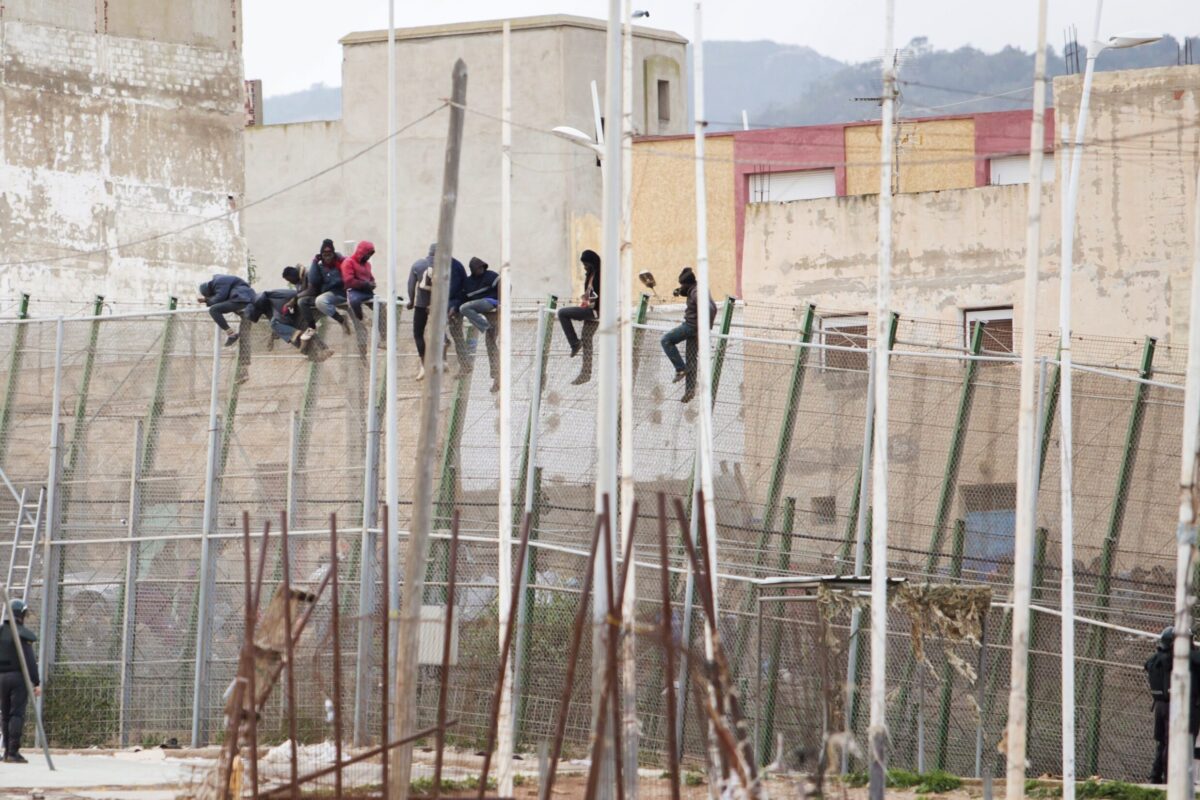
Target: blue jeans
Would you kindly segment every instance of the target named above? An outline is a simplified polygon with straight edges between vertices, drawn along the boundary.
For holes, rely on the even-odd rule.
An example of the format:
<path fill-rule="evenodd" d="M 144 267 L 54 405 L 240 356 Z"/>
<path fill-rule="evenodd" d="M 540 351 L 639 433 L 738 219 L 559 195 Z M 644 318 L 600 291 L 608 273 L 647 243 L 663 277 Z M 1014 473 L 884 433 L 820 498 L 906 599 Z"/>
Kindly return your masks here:
<path fill-rule="evenodd" d="M 336 309 L 339 307 L 346 307 L 346 298 L 344 295 L 332 292 L 326 292 L 315 298 L 315 306 L 320 312 L 336 321 L 341 321 L 341 316 Z"/>
<path fill-rule="evenodd" d="M 683 323 L 662 335 L 661 342 L 662 348 L 677 372 L 684 372 L 688 367 L 678 349 L 678 344 L 695 338 L 697 334 L 696 327 L 688 323 Z"/>
<path fill-rule="evenodd" d="M 273 318 L 269 324 L 274 334 L 285 342 L 292 343 L 292 338 L 299 331 L 295 327 L 286 323 L 279 319 Z"/>
<path fill-rule="evenodd" d="M 365 304 L 369 307 L 373 308 L 374 290 L 348 289 L 346 300 L 351 312 L 357 320 L 362 320 L 363 316 L 361 308 Z"/>
<path fill-rule="evenodd" d="M 459 312 L 479 331 L 485 333 L 490 329 L 491 325 L 484 315 L 493 312 L 498 308 L 497 304 L 490 299 L 482 298 L 477 300 L 467 302 L 460 305 Z"/>

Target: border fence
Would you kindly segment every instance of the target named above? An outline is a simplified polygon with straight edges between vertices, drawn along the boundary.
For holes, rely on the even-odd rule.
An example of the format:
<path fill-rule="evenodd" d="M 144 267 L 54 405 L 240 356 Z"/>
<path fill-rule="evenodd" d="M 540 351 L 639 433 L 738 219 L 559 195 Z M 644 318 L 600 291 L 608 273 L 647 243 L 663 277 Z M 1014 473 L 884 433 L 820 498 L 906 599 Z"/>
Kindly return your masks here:
<path fill-rule="evenodd" d="M 0 487 L 1 565 L 21 563 L 19 518 L 38 512 L 39 540 L 26 581 L 46 680 L 46 735 L 59 747 L 215 740 L 242 639 L 242 511 L 258 525 L 289 513 L 293 584 L 316 583 L 328 567 L 328 515 L 338 514 L 344 671 L 344 708 L 353 709 L 356 743 L 376 740 L 381 710 L 369 700 L 381 680 L 378 498 L 381 472 L 383 359 L 361 324 L 349 335 L 330 324 L 320 333 L 336 353 L 324 362 L 310 361 L 258 324 L 227 349 L 202 311 L 0 323 L 0 464 L 14 491 Z M 829 310 L 726 302 L 715 320 L 714 453 L 722 637 L 757 734 L 759 757 L 799 771 L 815 767 L 825 734 L 846 729 L 861 742 L 867 723 L 868 620 L 853 589 L 794 603 L 784 577 L 869 574 L 868 366 L 876 350 L 870 319 Z M 893 325 L 889 573 L 911 583 L 992 589 L 982 638 L 954 637 L 897 602 L 889 626 L 889 721 L 894 766 L 1002 775 L 996 751 L 1006 714 L 1019 372 L 1010 350 L 1016 333 L 899 317 Z M 1182 353 L 1154 342 L 1081 337 L 1075 345 L 1075 458 L 1079 764 L 1081 773 L 1142 779 L 1152 758 L 1150 705 L 1141 666 L 1171 616 L 1177 471 L 1182 421 Z M 517 747 L 532 752 L 551 732 L 593 519 L 596 382 L 577 382 L 586 359 L 571 358 L 546 303 L 513 309 L 514 506 L 532 489 L 532 532 L 515 654 Z M 450 510 L 460 510 L 457 656 L 449 684 L 454 745 L 479 748 L 486 739 L 497 646 L 497 403 L 481 342 L 478 361 L 449 347 L 451 372 L 442 401 L 434 539 L 425 604 L 444 603 Z M 1060 771 L 1059 527 L 1056 334 L 1039 336 L 1041 457 L 1029 710 L 1030 759 L 1035 774 Z M 641 303 L 635 330 L 634 471 L 640 497 L 662 491 L 689 502 L 694 485 L 696 401 L 684 404 L 657 340 L 681 312 Z M 297 666 L 304 741 L 330 736 L 324 712 L 332 661 L 326 608 L 316 613 L 313 654 Z M 666 744 L 660 652 L 648 643 L 637 647 L 641 759 L 659 765 Z M 410 497 L 419 395 L 415 349 L 402 315 L 399 395 L 401 498 Z M 659 597 L 653 503 L 642 502 L 635 557 L 638 618 L 655 620 Z M 590 732 L 590 671 L 579 670 L 563 753 L 583 755 Z M 699 623 L 686 617 L 683 551 L 672 556 L 676 635 L 699 638 Z M 681 702 L 683 755 L 703 759 L 704 722 Z M 434 722 L 439 665 L 422 666 L 419 727 Z M 278 709 L 259 729 L 264 742 L 286 738 Z M 536 447 L 531 446 L 530 406 L 540 395 Z M 268 577 L 281 569 L 276 538 L 267 561 Z M 401 558 L 409 507 L 401 505 Z M 537 364 L 539 331 L 548 347 Z"/>

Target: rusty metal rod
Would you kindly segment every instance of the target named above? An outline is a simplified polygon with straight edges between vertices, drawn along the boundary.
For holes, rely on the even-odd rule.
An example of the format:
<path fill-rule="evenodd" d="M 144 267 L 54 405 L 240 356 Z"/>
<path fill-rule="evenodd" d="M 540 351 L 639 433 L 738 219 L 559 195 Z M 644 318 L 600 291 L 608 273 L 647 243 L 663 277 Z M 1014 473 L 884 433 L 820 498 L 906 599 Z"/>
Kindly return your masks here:
<path fill-rule="evenodd" d="M 672 800 L 680 800 L 680 775 L 679 754 L 676 738 L 675 713 L 676 703 L 673 617 L 670 584 L 667 512 L 666 494 L 660 491 L 657 496 L 659 521 L 658 528 L 661 565 L 660 573 L 661 593 L 661 622 L 664 651 L 664 680 L 666 696 L 666 730 L 668 761 L 668 775 Z"/>
<path fill-rule="evenodd" d="M 249 513 L 244 511 L 242 516 L 243 526 L 243 560 L 245 607 L 243 646 L 240 653 L 230 706 L 231 712 L 226 723 L 226 743 L 223 747 L 218 762 L 221 783 L 218 797 L 222 800 L 228 799 L 234 759 L 237 755 L 240 730 L 244 707 L 246 680 L 248 665 L 247 659 L 250 651 L 247 645 L 250 634 L 250 596 Z"/>
<path fill-rule="evenodd" d="M 331 621 L 334 657 L 333 666 L 335 765 L 335 797 L 341 798 L 343 786 L 342 757 L 342 681 L 341 666 L 339 590 L 338 576 L 339 564 L 338 554 L 337 521 L 336 513 L 330 513 L 330 555 L 331 563 L 329 571 L 331 575 Z"/>
<path fill-rule="evenodd" d="M 551 755 L 548 766 L 548 772 L 544 785 L 539 787 L 539 800 L 550 800 L 559 760 L 561 754 L 567 716 L 569 708 L 584 623 L 587 616 L 588 598 L 591 591 L 595 560 L 588 558 L 588 566 L 585 571 L 584 581 L 581 587 L 579 603 L 574 621 L 566 668 L 566 673 L 556 721 L 554 735 L 551 740 Z M 602 517 L 597 515 L 594 525 L 590 551 L 595 553 L 603 523 Z"/>
<path fill-rule="evenodd" d="M 433 786 L 433 798 L 440 798 L 445 738 L 444 729 L 447 701 L 456 587 L 456 581 L 460 518 L 460 511 L 455 509 L 452 514 L 446 601 L 446 616 L 444 629 L 437 713 L 438 731 L 436 735 L 436 747 Z"/>
<path fill-rule="evenodd" d="M 341 764 L 342 768 L 376 757 L 396 747 L 404 745 L 435 733 L 437 727 L 429 727 L 397 740 L 368 750 L 346 760 Z M 320 769 L 302 776 L 299 780 L 267 791 L 261 794 L 260 798 L 267 798 L 286 793 L 294 793 L 301 785 L 308 783 L 332 773 L 339 768 L 335 765 Z M 455 726 L 459 720 L 453 720 L 447 723 L 446 728 Z"/>
<path fill-rule="evenodd" d="M 516 570 L 514 574 L 512 595 L 505 632 L 500 654 L 500 660 L 492 702 L 487 746 L 485 747 L 478 792 L 478 799 L 483 798 L 486 788 L 497 733 L 499 709 L 504 680 L 516 625 L 515 602 L 519 595 L 521 579 L 523 574 L 523 570 Z M 530 532 L 530 514 L 526 512 L 522 522 L 517 560 L 513 564 L 524 565 L 527 552 Z"/>
<path fill-rule="evenodd" d="M 290 565 L 288 535 L 288 516 L 286 510 L 281 512 L 281 554 L 284 589 L 285 651 L 287 672 L 286 679 L 286 706 L 288 719 L 290 752 L 291 797 L 295 800 L 298 796 L 298 779 L 297 724 L 295 703 L 294 651 Z"/>

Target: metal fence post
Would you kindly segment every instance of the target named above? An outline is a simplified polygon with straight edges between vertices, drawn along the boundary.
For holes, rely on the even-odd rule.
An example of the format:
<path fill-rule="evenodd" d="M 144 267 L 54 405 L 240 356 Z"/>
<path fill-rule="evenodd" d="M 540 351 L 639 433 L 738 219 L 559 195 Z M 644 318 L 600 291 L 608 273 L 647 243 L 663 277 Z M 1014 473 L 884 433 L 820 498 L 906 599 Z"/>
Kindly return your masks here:
<path fill-rule="evenodd" d="M 371 670 L 372 635 L 374 624 L 375 580 L 376 566 L 375 551 L 377 539 L 374 529 L 377 524 L 378 500 L 378 474 L 380 430 L 379 402 L 377 403 L 379 319 L 378 313 L 373 313 L 368 346 L 369 368 L 367 394 L 365 452 L 359 570 L 360 570 L 357 633 L 357 660 L 358 668 L 355 672 L 353 742 L 356 747 L 365 745 L 368 725 L 368 704 L 372 696 Z M 386 579 L 381 575 L 381 584 L 386 585 Z M 395 313 L 395 308 L 390 308 L 387 313 Z"/>
<path fill-rule="evenodd" d="M 148 409 L 144 432 L 145 436 L 140 465 L 142 470 L 147 473 L 153 471 L 157 452 L 159 424 L 165 404 L 166 392 L 169 380 L 171 358 L 178 324 L 178 314 L 168 314 L 165 319 L 160 354 L 156 369 L 154 389 L 151 402 Z M 168 304 L 169 310 L 174 311 L 177 305 L 177 298 L 171 297 Z"/>
<path fill-rule="evenodd" d="M 938 770 L 945 770 L 949 735 L 949 725 L 954 675 L 952 664 L 947 660 L 942 672 L 942 687 L 939 703 L 939 709 L 934 766 Z M 965 543 L 965 520 L 956 519 L 953 528 L 952 551 L 949 576 L 951 584 L 961 580 Z"/>
<path fill-rule="evenodd" d="M 77 470 L 87 431 L 87 406 L 99 335 L 103 302 L 103 297 L 98 295 L 94 300 L 93 311 L 93 319 L 89 327 L 89 336 L 82 369 L 76 395 L 76 402 L 70 439 L 67 445 L 63 471 L 60 505 L 66 518 L 70 514 L 70 499 L 73 492 L 73 479 Z"/>
<path fill-rule="evenodd" d="M 50 436 L 50 447 L 46 501 L 46 511 L 43 541 L 43 556 L 42 613 L 39 625 L 39 646 L 38 661 L 41 666 L 43 683 L 49 681 L 53 671 L 57 639 L 59 594 L 61 587 L 59 578 L 60 556 L 56 547 L 59 531 L 59 480 L 61 476 L 61 445 L 62 435 L 61 414 L 64 324 L 60 316 L 56 322 L 56 329 Z M 42 700 L 38 697 L 37 702 L 40 710 Z"/>
<path fill-rule="evenodd" d="M 0 408 L 0 463 L 3 463 L 6 455 L 14 401 L 24 352 L 24 343 L 29 326 L 24 324 L 14 325 L 13 340 L 5 386 L 3 404 Z M 18 315 L 18 319 L 23 320 L 28 318 L 28 308 L 30 295 L 23 293 L 21 297 Z"/>
<path fill-rule="evenodd" d="M 770 763 L 774 756 L 775 726 L 775 705 L 782 640 L 782 624 L 777 617 L 783 613 L 783 602 L 777 602 L 773 610 L 776 617 L 772 624 L 771 640 L 767 660 L 767 683 L 765 693 L 758 698 L 759 706 L 762 710 L 763 721 L 758 741 L 758 756 L 760 765 L 765 766 Z M 796 504 L 796 498 L 789 497 L 785 499 L 780 535 L 781 541 L 779 564 L 780 572 L 786 574 L 790 567 L 791 550 Z"/>
<path fill-rule="evenodd" d="M 1146 400 L 1149 389 L 1148 384 L 1137 382 L 1135 388 L 1118 474 L 1114 499 L 1101 554 L 1101 559 L 1095 592 L 1096 616 L 1100 621 L 1107 621 L 1113 568 L 1122 530 L 1133 471 L 1142 429 Z M 1098 768 L 1104 673 L 1103 661 L 1107 645 L 1107 627 L 1094 625 L 1089 632 L 1087 649 L 1088 657 L 1093 663 L 1089 670 L 1088 697 L 1090 708 L 1084 774 L 1096 774 Z M 1145 337 L 1139 375 L 1143 380 L 1151 377 L 1157 339 Z"/>
<path fill-rule="evenodd" d="M 218 490 L 217 485 L 217 470 L 219 439 L 218 415 L 221 341 L 222 332 L 214 327 L 209 412 L 209 438 L 207 448 L 204 504 L 203 509 L 197 602 L 196 644 L 194 650 L 194 676 L 192 705 L 191 746 L 198 747 L 206 742 L 204 715 L 210 639 L 208 630 L 210 622 L 210 587 L 213 569 L 211 537 L 217 517 Z"/>
<path fill-rule="evenodd" d="M 142 420 L 135 420 L 131 464 L 127 526 L 128 539 L 122 601 L 120 607 L 121 638 L 120 643 L 120 693 L 118 723 L 118 734 L 121 747 L 128 746 L 135 628 L 139 549 L 137 539 L 139 526 L 140 504 L 140 481 L 144 459 L 143 440 L 144 431 Z"/>

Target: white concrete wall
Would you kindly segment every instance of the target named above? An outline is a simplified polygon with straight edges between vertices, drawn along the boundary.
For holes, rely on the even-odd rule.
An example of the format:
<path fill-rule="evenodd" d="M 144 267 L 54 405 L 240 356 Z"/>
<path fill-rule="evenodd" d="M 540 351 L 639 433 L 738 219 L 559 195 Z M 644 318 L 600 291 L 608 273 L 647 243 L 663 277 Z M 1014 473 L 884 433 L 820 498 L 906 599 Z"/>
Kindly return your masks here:
<path fill-rule="evenodd" d="M 13 315 L 18 294 L 32 294 L 32 314 L 85 313 L 94 294 L 103 294 L 117 312 L 165 306 L 171 293 L 185 300 L 195 294 L 195 284 L 216 271 L 245 272 L 245 251 L 237 220 L 228 218 L 135 245 L 241 206 L 243 185 L 240 0 L 207 0 L 165 12 L 155 3 L 129 1 L 48 3 L 19 0 L 0 9 L 0 253 L 0 315 Z"/>

